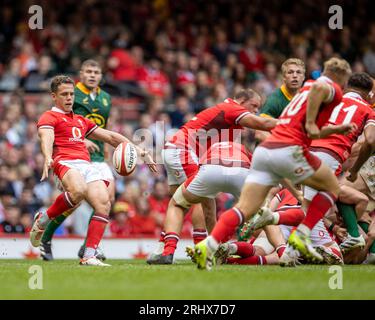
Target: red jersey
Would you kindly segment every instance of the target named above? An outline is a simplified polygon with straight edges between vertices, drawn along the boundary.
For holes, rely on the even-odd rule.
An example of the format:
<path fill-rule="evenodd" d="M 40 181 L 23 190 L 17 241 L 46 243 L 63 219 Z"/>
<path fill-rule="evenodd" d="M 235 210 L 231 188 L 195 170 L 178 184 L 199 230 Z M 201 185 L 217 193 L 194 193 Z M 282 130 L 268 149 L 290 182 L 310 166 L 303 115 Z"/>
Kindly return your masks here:
<path fill-rule="evenodd" d="M 261 144 L 266 147 L 280 147 L 293 145 L 310 146 L 311 140 L 307 135 L 305 128 L 307 105 L 307 98 L 312 85 L 316 81 L 323 81 L 329 84 L 331 89 L 330 102 L 322 105 L 318 114 L 316 121 L 317 126 L 320 128 L 328 121 L 329 116 L 334 108 L 342 101 L 342 90 L 338 85 L 325 76 L 323 76 L 315 80 L 307 81 L 296 96 L 292 99 L 279 118 L 280 122 L 271 132 L 271 135 Z"/>
<path fill-rule="evenodd" d="M 72 112 L 67 114 L 59 108 L 53 107 L 52 109 L 43 113 L 37 124 L 38 129 L 41 128 L 46 128 L 53 129 L 55 137 L 54 138 L 53 153 L 52 157 L 54 161 L 67 160 L 85 160 L 90 162 L 90 157 L 87 149 L 84 143 L 84 139 L 96 129 L 99 127 L 96 124 L 80 115 L 77 115 Z"/>
<path fill-rule="evenodd" d="M 245 167 L 250 168 L 251 163 L 252 155 L 246 148 L 244 145 L 238 143 L 232 142 L 222 142 L 213 144 L 206 154 L 203 155 L 201 159 L 200 164 L 215 164 L 227 166 L 232 167 Z"/>
<path fill-rule="evenodd" d="M 327 149 L 337 155 L 341 163 L 345 162 L 350 155 L 352 146 L 357 140 L 362 133 L 365 127 L 369 125 L 375 125 L 375 114 L 370 105 L 358 94 L 353 92 L 344 94 L 342 102 L 337 105 L 334 109 L 325 125 L 329 125 L 330 124 L 335 125 L 355 123 L 359 129 L 347 135 L 334 134 L 323 139 L 313 140 L 310 147 L 311 150 L 318 150 L 321 148 Z"/>
<path fill-rule="evenodd" d="M 250 113 L 248 110 L 233 100 L 228 98 L 224 102 L 209 108 L 199 113 L 192 119 L 183 126 L 177 132 L 170 140 L 167 144 L 181 148 L 193 150 L 199 157 L 199 153 L 201 153 L 201 155 L 209 149 L 210 145 L 216 142 L 229 141 L 233 141 L 236 134 L 234 131 L 236 129 L 240 130 L 244 128 L 238 124 L 243 117 Z M 200 148 L 202 152 L 198 152 Z"/>
<path fill-rule="evenodd" d="M 291 208 L 297 208 L 301 207 L 301 205 L 298 201 L 292 194 L 288 189 L 285 188 L 276 194 L 276 197 L 279 201 L 280 202 L 276 210 L 277 211 L 282 211 L 287 210 Z"/>

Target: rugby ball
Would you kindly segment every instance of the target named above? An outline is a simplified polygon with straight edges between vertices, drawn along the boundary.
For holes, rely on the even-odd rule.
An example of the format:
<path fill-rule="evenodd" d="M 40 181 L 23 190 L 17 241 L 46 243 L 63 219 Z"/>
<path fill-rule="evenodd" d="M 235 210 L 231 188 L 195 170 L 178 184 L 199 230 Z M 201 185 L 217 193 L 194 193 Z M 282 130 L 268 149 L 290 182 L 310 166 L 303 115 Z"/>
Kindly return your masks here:
<path fill-rule="evenodd" d="M 127 176 L 133 173 L 136 167 L 137 161 L 137 153 L 135 148 L 133 144 L 126 142 L 121 142 L 116 148 L 113 154 L 112 162 L 115 169 L 118 174 L 122 176 Z"/>

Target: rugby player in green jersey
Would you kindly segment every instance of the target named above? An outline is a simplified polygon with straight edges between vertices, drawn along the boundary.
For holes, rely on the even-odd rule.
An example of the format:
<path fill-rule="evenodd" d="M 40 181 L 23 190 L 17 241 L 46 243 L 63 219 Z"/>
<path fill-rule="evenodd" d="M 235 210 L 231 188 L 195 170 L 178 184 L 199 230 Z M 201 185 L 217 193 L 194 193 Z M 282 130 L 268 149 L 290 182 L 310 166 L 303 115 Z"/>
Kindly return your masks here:
<path fill-rule="evenodd" d="M 295 58 L 290 58 L 283 63 L 281 67 L 282 73 L 282 79 L 283 83 L 281 87 L 277 89 L 271 94 L 267 98 L 265 103 L 260 111 L 260 117 L 266 117 L 279 118 L 284 109 L 298 92 L 300 88 L 301 88 L 305 78 L 305 65 L 303 61 L 299 59 Z M 262 141 L 270 134 L 267 132 L 257 131 L 255 136 L 258 141 Z"/>

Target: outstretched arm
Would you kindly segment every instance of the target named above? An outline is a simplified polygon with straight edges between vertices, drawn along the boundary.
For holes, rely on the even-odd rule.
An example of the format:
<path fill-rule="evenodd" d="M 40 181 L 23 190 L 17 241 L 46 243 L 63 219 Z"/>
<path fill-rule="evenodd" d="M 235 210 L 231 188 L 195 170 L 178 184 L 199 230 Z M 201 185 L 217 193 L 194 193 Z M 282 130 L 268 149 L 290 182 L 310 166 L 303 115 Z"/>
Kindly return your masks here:
<path fill-rule="evenodd" d="M 102 141 L 111 145 L 116 148 L 120 143 L 124 142 L 128 142 L 133 144 L 137 151 L 138 156 L 142 158 L 149 167 L 152 172 L 157 172 L 156 165 L 152 157 L 148 151 L 142 149 L 138 146 L 131 142 L 129 139 L 122 135 L 113 131 L 112 131 L 97 127 L 90 135 L 90 138 Z"/>
<path fill-rule="evenodd" d="M 253 129 L 260 130 L 269 131 L 271 130 L 277 125 L 278 121 L 277 119 L 260 117 L 252 114 L 248 114 L 241 119 L 240 119 L 239 123 L 241 126 Z"/>

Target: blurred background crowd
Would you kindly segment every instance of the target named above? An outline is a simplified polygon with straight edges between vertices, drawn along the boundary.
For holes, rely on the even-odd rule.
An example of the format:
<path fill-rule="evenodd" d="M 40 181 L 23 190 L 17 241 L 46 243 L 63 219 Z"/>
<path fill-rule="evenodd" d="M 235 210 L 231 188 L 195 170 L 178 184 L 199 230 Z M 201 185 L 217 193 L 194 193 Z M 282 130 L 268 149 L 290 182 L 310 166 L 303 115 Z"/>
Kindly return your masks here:
<path fill-rule="evenodd" d="M 81 62 L 89 58 L 95 59 L 101 64 L 104 76 L 101 87 L 112 95 L 113 101 L 110 122 L 111 129 L 132 137 L 135 130 L 142 128 L 157 133 L 156 121 L 163 121 L 165 131 L 178 127 L 205 108 L 221 102 L 239 88 L 250 87 L 259 92 L 264 98 L 281 85 L 280 65 L 288 58 L 295 57 L 304 60 L 307 68 L 306 79 L 319 75 L 324 60 L 335 55 L 343 57 L 350 62 L 354 71 L 366 71 L 375 77 L 375 25 L 372 2 L 361 0 L 335 1 L 344 8 L 344 30 L 329 30 L 328 23 L 329 17 L 327 0 L 301 0 L 297 2 L 273 0 L 181 0 L 177 1 L 167 0 L 109 1 L 100 0 L 16 1 L 3 0 L 0 10 L 0 233 L 26 233 L 30 227 L 33 215 L 38 209 L 48 206 L 57 194 L 52 176 L 48 181 L 40 182 L 43 160 L 38 144 L 36 124 L 40 114 L 51 107 L 48 90 L 50 76 L 62 73 L 70 75 L 77 81 Z M 117 201 L 113 207 L 112 220 L 107 234 L 115 236 L 153 236 L 158 234 L 162 225 L 169 199 L 163 167 L 157 176 L 151 175 L 145 167 L 140 166 L 134 175 L 127 179 L 117 178 Z M 31 30 L 28 26 L 28 7 L 38 3 L 43 9 L 43 30 Z M 72 216 L 59 230 L 59 234 L 82 234 Z M 232 198 L 223 194 L 218 200 L 219 211 L 231 205 Z M 188 222 L 183 233 L 188 236 L 190 230 Z"/>

